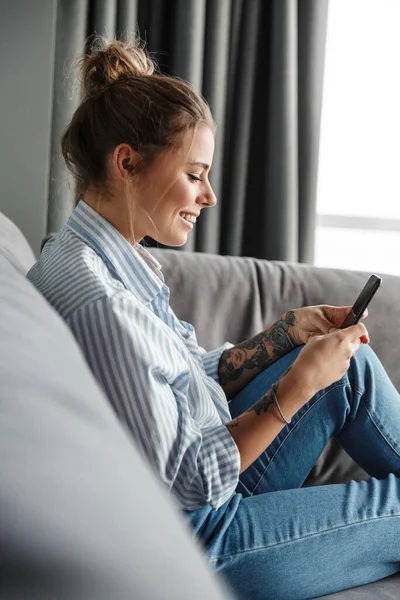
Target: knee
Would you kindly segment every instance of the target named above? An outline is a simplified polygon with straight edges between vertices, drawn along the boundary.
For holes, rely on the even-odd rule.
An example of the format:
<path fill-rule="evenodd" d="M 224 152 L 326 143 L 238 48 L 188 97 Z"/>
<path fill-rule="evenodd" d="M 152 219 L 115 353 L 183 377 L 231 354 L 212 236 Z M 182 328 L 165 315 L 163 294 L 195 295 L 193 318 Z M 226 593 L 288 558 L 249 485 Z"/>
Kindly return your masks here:
<path fill-rule="evenodd" d="M 376 355 L 374 351 L 369 344 L 361 344 L 361 345 L 355 354 L 353 355 L 352 360 L 355 364 L 366 365 L 372 365 L 379 362 L 379 360 Z"/>
<path fill-rule="evenodd" d="M 363 344 L 353 356 L 350 362 L 349 374 L 350 382 L 357 383 L 359 388 L 364 388 L 367 380 L 375 379 L 384 374 L 384 370 L 378 358 L 372 348 L 367 344 Z"/>

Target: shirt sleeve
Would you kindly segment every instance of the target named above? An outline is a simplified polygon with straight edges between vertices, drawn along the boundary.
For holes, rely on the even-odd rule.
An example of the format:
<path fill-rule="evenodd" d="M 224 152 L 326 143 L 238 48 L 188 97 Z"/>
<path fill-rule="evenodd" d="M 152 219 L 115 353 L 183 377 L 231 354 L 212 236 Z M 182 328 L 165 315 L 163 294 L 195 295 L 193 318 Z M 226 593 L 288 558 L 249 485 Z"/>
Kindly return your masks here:
<path fill-rule="evenodd" d="M 139 449 L 148 459 L 163 481 L 174 494 L 183 508 L 190 510 L 198 508 L 209 502 L 216 509 L 229 499 L 237 486 L 240 466 L 240 457 L 238 449 L 228 429 L 216 418 L 209 427 L 201 427 L 191 413 L 187 398 L 190 378 L 187 360 L 173 346 L 164 325 L 143 304 L 133 302 L 122 293 L 112 298 L 106 297 L 81 308 L 69 317 L 69 324 L 82 349 L 93 372 L 103 386 L 108 397 L 119 417 L 126 423 Z M 213 360 L 210 353 L 210 365 L 217 360 L 217 353 Z"/>
<path fill-rule="evenodd" d="M 226 342 L 221 346 L 211 351 L 207 352 L 205 349 L 201 348 L 202 356 L 202 360 L 204 368 L 208 376 L 212 377 L 215 381 L 219 382 L 218 368 L 220 359 L 223 352 L 228 349 L 234 347 L 232 343 Z"/>

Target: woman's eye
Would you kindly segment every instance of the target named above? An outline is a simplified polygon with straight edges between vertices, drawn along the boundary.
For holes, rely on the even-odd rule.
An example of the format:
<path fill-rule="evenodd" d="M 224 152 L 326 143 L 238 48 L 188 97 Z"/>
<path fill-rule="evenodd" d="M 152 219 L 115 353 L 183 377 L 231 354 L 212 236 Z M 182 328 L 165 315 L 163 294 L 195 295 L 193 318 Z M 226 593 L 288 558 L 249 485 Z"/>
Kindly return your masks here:
<path fill-rule="evenodd" d="M 193 181 L 197 181 L 198 182 L 202 180 L 199 177 L 192 174 L 188 174 L 189 178 Z"/>

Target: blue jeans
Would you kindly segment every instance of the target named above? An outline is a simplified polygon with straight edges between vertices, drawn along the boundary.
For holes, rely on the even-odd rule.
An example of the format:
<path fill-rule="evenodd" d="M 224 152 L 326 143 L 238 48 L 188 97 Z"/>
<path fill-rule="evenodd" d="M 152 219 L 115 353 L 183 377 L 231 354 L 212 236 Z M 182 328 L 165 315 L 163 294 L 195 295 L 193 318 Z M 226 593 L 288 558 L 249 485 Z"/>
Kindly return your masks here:
<path fill-rule="evenodd" d="M 235 597 L 245 600 L 308 599 L 367 583 L 389 576 L 400 569 L 400 397 L 370 346 L 362 346 L 351 361 L 350 369 L 341 380 L 316 394 L 293 418 L 255 462 L 242 474 L 236 492 L 218 511 L 208 505 L 186 514 L 196 536 L 205 547 L 210 563 L 232 589 Z M 332 435 L 371 477 L 369 481 L 305 488 L 301 486 Z M 297 348 L 264 371 L 233 399 L 230 406 L 233 418 L 251 407 L 279 378 L 296 357 L 301 348 Z"/>

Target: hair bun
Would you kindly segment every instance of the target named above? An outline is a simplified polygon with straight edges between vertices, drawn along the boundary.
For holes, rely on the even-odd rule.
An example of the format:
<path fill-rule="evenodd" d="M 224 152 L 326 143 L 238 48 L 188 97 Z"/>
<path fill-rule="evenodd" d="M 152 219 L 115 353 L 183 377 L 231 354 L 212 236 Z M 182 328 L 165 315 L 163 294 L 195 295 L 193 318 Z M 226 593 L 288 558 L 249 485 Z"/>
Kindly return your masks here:
<path fill-rule="evenodd" d="M 92 96 L 103 91 L 110 84 L 120 79 L 130 76 L 147 76 L 152 75 L 155 69 L 155 65 L 149 57 L 140 41 L 129 43 L 116 40 L 109 42 L 102 37 L 97 37 L 90 47 L 89 54 L 83 57 L 80 62 L 80 66 L 82 79 L 82 91 L 84 97 Z"/>

